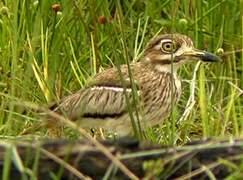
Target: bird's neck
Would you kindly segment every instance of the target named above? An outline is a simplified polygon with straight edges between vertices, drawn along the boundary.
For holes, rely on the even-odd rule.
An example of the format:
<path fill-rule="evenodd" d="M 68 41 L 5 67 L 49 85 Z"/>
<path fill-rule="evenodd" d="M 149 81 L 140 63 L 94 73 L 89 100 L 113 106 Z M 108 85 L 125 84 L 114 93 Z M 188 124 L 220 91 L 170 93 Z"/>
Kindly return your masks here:
<path fill-rule="evenodd" d="M 176 73 L 180 65 L 178 64 L 165 64 L 153 63 L 146 61 L 141 61 L 141 65 L 142 64 L 150 69 L 159 73 L 170 73 L 176 75 Z"/>
<path fill-rule="evenodd" d="M 158 64 L 154 64 L 154 69 L 159 72 L 163 73 L 167 73 L 176 74 L 177 70 L 178 70 L 178 66 L 173 64 L 165 64 L 167 65 L 163 64 L 164 65 Z"/>
<path fill-rule="evenodd" d="M 172 63 L 166 64 L 161 63 L 157 62 L 154 62 L 152 61 L 148 58 L 143 58 L 140 62 L 144 65 L 148 67 L 150 67 L 150 69 L 152 69 L 160 73 L 170 73 L 176 75 L 176 73 L 178 69 L 181 65 L 181 63 L 179 62 L 171 64 Z"/>

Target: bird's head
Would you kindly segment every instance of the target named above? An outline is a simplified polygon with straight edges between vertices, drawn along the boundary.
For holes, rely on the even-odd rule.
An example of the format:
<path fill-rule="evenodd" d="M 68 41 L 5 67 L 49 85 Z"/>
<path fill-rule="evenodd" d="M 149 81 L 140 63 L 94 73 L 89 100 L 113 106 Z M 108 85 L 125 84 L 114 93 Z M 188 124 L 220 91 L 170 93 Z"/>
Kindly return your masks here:
<path fill-rule="evenodd" d="M 158 36 L 150 41 L 147 46 L 144 53 L 144 61 L 152 64 L 156 66 L 154 67 L 160 71 L 167 71 L 171 70 L 171 63 L 173 63 L 173 66 L 175 70 L 182 64 L 189 61 L 190 60 L 199 60 L 211 62 L 216 62 L 220 60 L 221 59 L 217 56 L 211 53 L 194 48 L 192 40 L 188 37 L 184 35 L 180 34 L 165 34 L 167 35 L 162 35 Z"/>

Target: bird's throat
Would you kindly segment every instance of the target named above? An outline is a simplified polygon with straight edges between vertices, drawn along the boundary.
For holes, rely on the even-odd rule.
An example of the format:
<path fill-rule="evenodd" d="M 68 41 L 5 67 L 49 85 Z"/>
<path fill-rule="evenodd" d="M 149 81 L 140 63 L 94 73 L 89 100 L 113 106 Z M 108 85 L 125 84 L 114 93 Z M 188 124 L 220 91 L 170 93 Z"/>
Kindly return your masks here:
<path fill-rule="evenodd" d="M 160 72 L 167 73 L 176 74 L 178 67 L 178 65 L 174 64 L 170 65 L 172 64 L 160 65 L 162 64 L 156 64 L 155 67 L 156 70 Z"/>

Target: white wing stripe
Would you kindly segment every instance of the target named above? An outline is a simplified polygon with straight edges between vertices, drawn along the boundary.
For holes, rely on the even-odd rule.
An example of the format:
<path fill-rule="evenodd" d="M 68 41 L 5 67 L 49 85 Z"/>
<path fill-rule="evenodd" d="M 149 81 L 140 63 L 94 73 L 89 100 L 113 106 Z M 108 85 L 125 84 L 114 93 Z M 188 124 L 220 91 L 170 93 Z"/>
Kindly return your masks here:
<path fill-rule="evenodd" d="M 103 87 L 94 86 L 96 87 L 93 87 L 89 90 L 93 91 L 98 90 L 110 90 L 118 92 L 123 92 L 124 90 L 124 88 L 118 87 L 107 87 L 101 86 Z M 126 92 L 131 92 L 132 90 L 133 89 L 127 88 L 126 87 Z"/>

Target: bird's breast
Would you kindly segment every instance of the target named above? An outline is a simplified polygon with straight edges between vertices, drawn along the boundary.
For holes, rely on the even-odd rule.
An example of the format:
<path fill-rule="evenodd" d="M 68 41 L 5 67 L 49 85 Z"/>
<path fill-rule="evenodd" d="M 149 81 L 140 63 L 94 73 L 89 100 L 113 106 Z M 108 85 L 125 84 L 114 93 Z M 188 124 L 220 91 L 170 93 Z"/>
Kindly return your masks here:
<path fill-rule="evenodd" d="M 142 83 L 141 81 L 141 96 L 144 106 L 144 110 L 145 114 L 149 120 L 153 122 L 153 121 L 156 122 L 151 124 L 157 124 L 162 120 L 168 116 L 171 110 L 172 104 L 173 104 L 177 103 L 180 97 L 181 93 L 181 83 L 180 79 L 175 75 L 177 74 L 165 73 L 156 73 L 155 72 L 148 74 Z M 149 79 L 145 80 L 147 77 Z"/>

